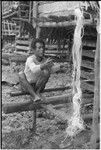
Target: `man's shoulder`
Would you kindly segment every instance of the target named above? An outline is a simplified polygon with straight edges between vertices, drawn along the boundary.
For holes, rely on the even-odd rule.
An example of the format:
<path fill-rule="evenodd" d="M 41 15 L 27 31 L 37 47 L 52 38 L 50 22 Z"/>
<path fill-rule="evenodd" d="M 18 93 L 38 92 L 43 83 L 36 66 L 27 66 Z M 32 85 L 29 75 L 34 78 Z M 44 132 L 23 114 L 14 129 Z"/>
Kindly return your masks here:
<path fill-rule="evenodd" d="M 36 61 L 36 56 L 34 55 L 32 55 L 28 57 L 27 60 L 28 61 Z"/>
<path fill-rule="evenodd" d="M 36 56 L 34 55 L 32 55 L 28 57 L 27 60 L 34 59 L 36 59 Z"/>

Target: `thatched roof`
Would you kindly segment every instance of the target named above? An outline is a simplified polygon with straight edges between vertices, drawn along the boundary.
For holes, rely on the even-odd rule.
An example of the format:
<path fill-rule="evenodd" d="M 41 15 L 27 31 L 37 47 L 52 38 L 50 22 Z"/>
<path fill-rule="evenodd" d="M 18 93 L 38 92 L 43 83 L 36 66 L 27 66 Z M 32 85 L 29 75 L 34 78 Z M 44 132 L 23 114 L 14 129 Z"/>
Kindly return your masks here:
<path fill-rule="evenodd" d="M 38 24 L 41 28 L 42 26 L 41 33 L 41 37 L 45 38 L 47 37 L 50 39 L 58 39 L 59 36 L 61 40 L 62 39 L 68 38 L 68 35 L 73 35 L 75 26 L 76 24 L 75 16 L 74 12 L 77 7 L 81 7 L 84 11 L 84 31 L 86 36 L 90 34 L 92 34 L 92 38 L 94 35 L 96 38 L 96 22 L 94 22 L 94 16 L 96 19 L 97 15 L 96 13 L 98 12 L 99 6 L 96 2 L 96 1 L 91 2 L 89 1 L 50 1 L 52 2 L 45 1 L 45 2 L 40 4 L 40 1 L 39 4 L 38 10 L 39 14 L 39 18 L 37 20 L 34 16 L 35 21 L 39 23 Z M 43 28 L 44 27 L 46 28 Z M 59 28 L 60 27 L 62 28 Z"/>
<path fill-rule="evenodd" d="M 93 18 L 97 16 L 94 13 L 98 8 L 99 7 L 97 3 L 95 2 L 97 1 L 90 2 L 92 1 L 86 2 L 88 1 L 48 1 L 50 2 L 46 1 L 42 2 L 43 1 L 39 1 L 38 4 L 38 17 L 34 16 L 34 13 L 33 15 L 34 21 L 38 23 L 40 27 L 41 26 L 44 27 L 49 27 L 49 26 L 53 27 L 58 26 L 69 26 L 74 25 L 76 24 L 75 17 L 75 9 L 79 7 L 81 7 L 84 11 L 84 24 L 92 24 L 93 22 Z M 35 6 L 36 8 L 36 5 Z"/>
<path fill-rule="evenodd" d="M 29 6 L 29 3 L 30 1 L 25 2 L 27 1 L 2 1 L 2 19 L 5 19 L 3 20 L 7 19 L 11 19 L 12 17 L 16 17 L 14 18 L 19 17 L 19 8 L 22 10 L 26 9 L 25 10 L 27 9 L 25 8 Z"/>

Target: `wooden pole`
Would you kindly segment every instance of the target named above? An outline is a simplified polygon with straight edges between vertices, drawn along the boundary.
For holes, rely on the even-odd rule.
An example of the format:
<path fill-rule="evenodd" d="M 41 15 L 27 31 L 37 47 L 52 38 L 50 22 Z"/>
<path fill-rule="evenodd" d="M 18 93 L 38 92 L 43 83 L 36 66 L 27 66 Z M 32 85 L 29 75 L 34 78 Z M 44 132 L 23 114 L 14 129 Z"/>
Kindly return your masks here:
<path fill-rule="evenodd" d="M 54 105 L 67 103 L 66 104 L 70 103 L 69 104 L 71 103 L 72 95 L 70 94 L 65 94 L 61 96 L 55 96 L 51 97 L 47 98 L 49 97 L 45 98 L 48 99 L 40 102 L 41 103 L 34 103 L 30 101 L 28 101 L 20 103 L 11 103 L 3 104 L 3 111 L 5 114 L 12 113 L 16 112 L 29 111 L 37 109 L 40 109 L 44 107 L 42 106 L 46 107 L 46 105 L 50 104 Z M 83 99 L 83 103 L 85 104 L 92 103 L 93 101 L 93 99 L 91 98 L 87 98 L 89 99 Z M 92 117 L 91 115 L 85 115 L 84 119 L 85 118 L 89 118 L 88 119 Z"/>
<path fill-rule="evenodd" d="M 21 2 L 19 0 L 18 12 L 18 17 L 21 18 L 21 8 L 20 4 Z M 21 36 L 21 20 L 19 24 L 20 26 L 20 31 L 19 35 Z"/>
<path fill-rule="evenodd" d="M 44 92 L 50 92 L 64 90 L 62 91 L 66 90 L 71 89 L 71 86 L 67 86 L 65 87 L 54 88 L 44 89 L 43 93 Z M 16 91 L 18 92 L 12 92 L 8 93 L 10 94 L 10 96 L 14 97 L 15 96 L 28 95 L 30 94 L 27 92 L 26 93 L 21 91 Z"/>
<path fill-rule="evenodd" d="M 32 1 L 29 1 L 29 23 L 31 23 L 31 19 L 32 9 Z"/>
<path fill-rule="evenodd" d="M 41 29 L 38 24 L 38 20 L 36 23 L 36 38 L 39 38 Z M 39 18 L 39 11 L 38 13 L 39 2 L 37 2 L 36 7 L 36 18 Z"/>
<path fill-rule="evenodd" d="M 62 95 L 50 97 L 48 98 L 47 96 L 47 100 L 46 100 L 39 102 L 35 102 L 29 101 L 18 103 L 11 103 L 3 104 L 3 112 L 7 114 L 10 113 L 18 112 L 27 111 L 31 111 L 35 109 L 40 109 L 42 105 L 54 104 L 52 105 L 58 104 L 71 102 L 72 95 L 68 93 L 69 94 L 65 94 L 61 96 Z"/>
<path fill-rule="evenodd" d="M 94 94 L 94 98 L 93 113 L 93 117 L 92 128 L 92 132 L 93 132 L 91 137 L 90 144 L 92 149 L 96 149 L 97 148 L 96 141 L 97 143 L 97 139 L 100 135 L 99 134 L 98 125 L 99 119 L 98 121 L 99 110 L 100 96 L 100 35 L 98 32 L 97 37 L 97 44 L 95 56 L 95 85 Z"/>
<path fill-rule="evenodd" d="M 31 25 L 32 23 L 32 7 L 33 1 L 29 1 L 29 16 L 28 20 Z M 29 41 L 30 39 L 30 33 L 28 33 Z M 29 48 L 28 54 L 29 53 L 31 52 L 31 49 Z M 28 46 L 30 47 L 30 45 Z"/>

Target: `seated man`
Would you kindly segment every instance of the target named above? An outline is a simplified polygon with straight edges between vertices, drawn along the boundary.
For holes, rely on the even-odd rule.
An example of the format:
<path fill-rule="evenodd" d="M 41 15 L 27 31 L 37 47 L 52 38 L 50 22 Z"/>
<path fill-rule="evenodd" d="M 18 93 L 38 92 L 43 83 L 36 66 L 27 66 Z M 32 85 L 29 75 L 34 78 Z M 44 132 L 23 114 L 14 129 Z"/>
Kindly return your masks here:
<path fill-rule="evenodd" d="M 43 40 L 39 39 L 34 40 L 34 38 L 31 43 L 31 51 L 35 54 L 33 54 L 27 58 L 27 60 L 25 64 L 25 67 L 24 72 L 20 72 L 19 75 L 19 80 L 23 90 L 30 93 L 34 101 L 37 101 L 42 99 L 42 98 L 41 94 L 45 87 L 46 83 L 47 83 L 51 73 L 53 73 L 59 70 L 64 67 L 65 67 L 64 65 L 56 64 L 54 64 L 50 58 L 46 59 L 44 56 L 45 46 L 45 42 L 44 44 Z"/>

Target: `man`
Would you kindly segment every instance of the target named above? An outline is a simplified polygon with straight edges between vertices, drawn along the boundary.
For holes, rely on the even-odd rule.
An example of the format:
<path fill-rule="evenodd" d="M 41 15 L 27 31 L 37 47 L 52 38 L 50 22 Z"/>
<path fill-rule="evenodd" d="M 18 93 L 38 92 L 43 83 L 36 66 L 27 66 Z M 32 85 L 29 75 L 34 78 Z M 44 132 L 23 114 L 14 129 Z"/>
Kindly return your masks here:
<path fill-rule="evenodd" d="M 25 67 L 24 72 L 20 72 L 19 75 L 19 80 L 21 84 L 23 90 L 29 92 L 31 95 L 34 101 L 37 101 L 42 99 L 42 95 L 41 94 L 43 91 L 45 87 L 46 83 L 47 83 L 51 73 L 53 73 L 65 67 L 64 65 L 57 64 L 53 63 L 52 59 L 48 58 L 47 60 L 44 56 L 45 47 L 45 43 L 40 39 L 33 40 L 35 39 L 33 39 L 31 43 L 31 50 L 34 54 L 28 57 L 26 63 L 25 62 Z"/>

